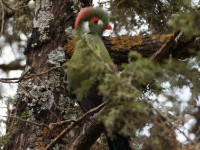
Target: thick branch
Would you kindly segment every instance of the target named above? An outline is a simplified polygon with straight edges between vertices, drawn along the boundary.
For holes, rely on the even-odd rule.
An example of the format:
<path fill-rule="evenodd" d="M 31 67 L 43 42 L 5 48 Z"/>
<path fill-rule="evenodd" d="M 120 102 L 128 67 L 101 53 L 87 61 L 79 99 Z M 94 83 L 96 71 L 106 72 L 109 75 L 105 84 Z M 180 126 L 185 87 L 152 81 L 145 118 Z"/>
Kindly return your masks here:
<path fill-rule="evenodd" d="M 135 51 L 139 52 L 142 56 L 151 58 L 156 56 L 152 55 L 157 55 L 155 59 L 160 60 L 166 58 L 170 56 L 171 54 L 173 58 L 181 59 L 179 58 L 187 58 L 195 54 L 191 53 L 190 49 L 192 49 L 195 51 L 199 51 L 200 49 L 200 39 L 196 40 L 195 39 L 195 38 L 188 40 L 185 39 L 184 36 L 180 36 L 179 31 L 174 34 L 150 35 L 140 36 L 131 36 L 109 37 L 103 37 L 103 40 L 110 54 L 114 60 L 116 64 L 120 63 L 127 62 L 127 57 L 129 52 L 134 51 Z M 74 44 L 73 40 L 69 40 L 67 44 L 66 42 L 65 49 L 65 51 L 70 55 L 72 55 L 74 48 Z"/>
<path fill-rule="evenodd" d="M 152 55 L 151 59 L 157 60 L 160 61 L 165 58 L 167 58 L 170 54 L 174 57 L 177 58 L 181 58 L 181 55 L 184 49 L 185 49 L 191 44 L 195 41 L 196 38 L 194 37 L 190 39 L 187 38 L 183 33 L 184 32 L 178 31 L 173 35 L 175 36 L 170 37 L 164 45 L 157 51 Z M 188 48 L 188 52 L 190 52 L 189 50 Z M 197 52 L 199 49 L 198 47 Z"/>
<path fill-rule="evenodd" d="M 97 121 L 96 121 L 87 128 L 86 132 L 85 132 L 82 134 L 77 138 L 76 139 L 73 144 L 72 146 L 71 144 L 70 150 L 86 150 L 90 149 L 90 148 L 100 136 L 103 132 L 104 128 L 102 124 Z"/>
<path fill-rule="evenodd" d="M 60 139 L 65 135 L 73 128 L 83 121 L 84 119 L 90 115 L 100 111 L 102 109 L 106 106 L 107 102 L 105 102 L 103 103 L 97 107 L 96 107 L 92 109 L 86 113 L 81 117 L 74 121 L 66 128 L 58 135 L 60 136 L 58 136 L 47 146 L 45 150 L 49 150 L 50 149 L 56 144 L 59 139 Z M 91 133 L 94 134 L 94 132 Z M 100 136 L 99 134 L 98 138 Z M 102 133 L 101 130 L 100 132 Z M 84 141 L 85 142 L 88 140 Z M 91 144 L 93 144 L 92 142 Z M 96 128 L 95 129 L 96 131 Z"/>

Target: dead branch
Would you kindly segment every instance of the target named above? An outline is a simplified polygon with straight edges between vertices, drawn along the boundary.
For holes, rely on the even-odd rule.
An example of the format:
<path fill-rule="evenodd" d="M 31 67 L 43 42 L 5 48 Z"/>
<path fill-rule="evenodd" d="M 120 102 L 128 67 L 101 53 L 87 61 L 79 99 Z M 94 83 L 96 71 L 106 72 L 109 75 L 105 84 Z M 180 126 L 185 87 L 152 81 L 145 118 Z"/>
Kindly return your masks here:
<path fill-rule="evenodd" d="M 194 37 L 190 39 L 186 39 L 186 38 L 183 33 L 184 32 L 178 31 L 176 32 L 175 32 L 173 36 L 169 38 L 163 46 L 151 56 L 151 59 L 159 61 L 163 60 L 165 58 L 169 57 L 170 54 L 174 56 L 172 57 L 180 56 L 180 55 L 184 48 L 191 44 L 191 43 L 195 41 L 196 37 Z"/>
<path fill-rule="evenodd" d="M 169 129 L 170 128 L 165 127 L 167 126 L 165 125 L 163 130 L 166 131 L 168 130 L 169 133 L 170 132 L 175 132 L 173 131 L 177 130 L 182 134 L 184 135 L 187 140 L 193 144 L 197 144 L 196 143 L 195 141 L 190 139 L 191 138 L 187 136 L 184 132 L 179 129 L 179 125 L 182 123 L 177 122 L 179 123 L 176 123 L 170 119 L 170 118 L 157 108 L 155 108 L 151 102 L 146 99 L 143 100 L 148 104 L 146 105 L 149 105 L 152 109 L 153 110 L 157 113 L 158 117 L 158 118 L 162 118 L 161 121 L 163 124 L 168 124 L 172 129 L 173 127 L 173 130 L 169 130 Z M 161 125 L 159 124 L 158 124 L 159 126 Z"/>
<path fill-rule="evenodd" d="M 47 127 L 49 129 L 48 125 L 41 123 L 43 124 L 39 124 L 35 122 L 31 122 L 27 120 L 23 119 L 19 117 L 13 116 L 2 116 L 4 117 L 11 118 L 22 121 L 23 122 L 25 122 L 36 126 Z"/>
<path fill-rule="evenodd" d="M 23 74 L 19 77 L 11 78 L 0 78 L 0 82 L 5 83 L 18 83 L 22 80 L 26 80 L 31 78 L 35 78 L 36 77 L 41 76 L 55 69 L 62 68 L 60 67 L 53 67 L 43 72 L 37 73 L 36 74 L 26 75 L 29 73 L 27 72 Z"/>
<path fill-rule="evenodd" d="M 48 145 L 45 149 L 45 150 L 49 150 L 53 148 L 52 147 L 56 144 L 58 140 L 62 138 L 72 129 L 79 124 L 87 117 L 93 114 L 98 112 L 104 108 L 107 104 L 107 102 L 105 102 L 103 103 L 97 107 L 94 108 L 89 111 L 82 116 L 75 120 L 76 121 L 72 120 L 74 121 L 65 129 Z"/>
<path fill-rule="evenodd" d="M 0 69 L 6 72 L 12 70 L 23 70 L 25 66 L 20 64 L 21 63 L 17 60 L 16 60 L 12 62 L 11 62 L 8 64 L 0 64 Z"/>
<path fill-rule="evenodd" d="M 167 40 L 166 43 L 164 43 L 162 47 L 151 56 L 152 61 L 153 60 L 157 59 L 161 59 L 159 58 L 165 55 L 165 53 L 170 53 L 168 52 L 170 49 L 171 48 L 175 45 L 175 40 L 176 36 L 180 33 L 180 31 L 176 33 Z M 170 54 L 166 55 L 169 56 L 169 55 Z"/>

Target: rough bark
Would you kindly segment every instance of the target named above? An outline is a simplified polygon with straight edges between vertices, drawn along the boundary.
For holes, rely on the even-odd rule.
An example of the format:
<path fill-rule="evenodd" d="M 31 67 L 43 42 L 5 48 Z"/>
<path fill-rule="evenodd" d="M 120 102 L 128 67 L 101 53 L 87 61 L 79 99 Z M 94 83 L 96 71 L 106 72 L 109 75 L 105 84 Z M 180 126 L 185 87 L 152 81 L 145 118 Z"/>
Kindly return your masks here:
<path fill-rule="evenodd" d="M 127 62 L 128 55 L 130 52 L 134 52 L 134 51 L 139 53 L 144 57 L 154 58 L 160 61 L 171 56 L 176 59 L 183 59 L 191 57 L 196 53 L 193 52 L 198 52 L 200 48 L 200 43 L 198 38 L 186 39 L 185 38 L 183 34 L 182 36 L 182 32 L 177 32 L 174 34 L 167 34 L 155 35 L 133 36 L 126 36 L 128 35 L 117 37 L 103 37 L 104 42 L 107 48 L 115 63 L 120 64 L 126 62 Z M 72 56 L 74 48 L 74 44 L 72 39 L 70 39 L 65 45 L 65 52 Z M 192 49 L 193 51 L 190 50 Z"/>
<path fill-rule="evenodd" d="M 8 120 L 7 133 L 9 136 L 9 142 L 4 147 L 5 150 L 21 150 L 29 148 L 32 149 L 44 149 L 51 141 L 53 139 L 59 135 L 65 127 L 64 125 L 59 126 L 50 131 L 47 126 L 51 123 L 73 118 L 77 115 L 77 108 L 73 106 L 74 102 L 70 98 L 69 90 L 61 68 L 61 64 L 66 61 L 65 55 L 61 48 L 67 40 L 70 32 L 65 32 L 65 29 L 71 30 L 72 28 L 75 16 L 74 10 L 72 9 L 73 3 L 72 1 L 64 0 L 54 0 L 50 1 L 42 0 L 36 0 L 35 14 L 36 14 L 33 31 L 26 50 L 27 60 L 26 68 L 24 72 L 23 77 L 20 81 L 17 94 L 17 97 L 15 101 L 14 108 L 10 116 L 17 116 L 25 121 L 10 117 Z M 68 148 L 79 132 L 79 128 L 71 131 L 66 137 L 60 140 L 61 144 L 56 146 L 60 149 Z M 36 74 L 31 78 L 25 79 L 27 76 Z M 40 76 L 35 75 L 40 73 Z"/>
<path fill-rule="evenodd" d="M 87 129 L 84 134 L 80 134 L 79 138 L 78 136 L 77 138 L 70 147 L 71 150 L 89 150 L 91 147 L 100 136 L 104 130 L 103 126 L 102 124 L 98 122 L 94 122 L 94 123 L 90 125 Z"/>

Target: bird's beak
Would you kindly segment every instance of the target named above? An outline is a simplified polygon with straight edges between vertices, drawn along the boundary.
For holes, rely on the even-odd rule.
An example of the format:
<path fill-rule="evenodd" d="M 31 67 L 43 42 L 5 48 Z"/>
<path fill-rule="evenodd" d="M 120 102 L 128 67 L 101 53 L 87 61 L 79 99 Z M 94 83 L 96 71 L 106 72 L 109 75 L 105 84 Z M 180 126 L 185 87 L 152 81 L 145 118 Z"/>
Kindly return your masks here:
<path fill-rule="evenodd" d="M 103 27 L 108 30 L 112 30 L 112 26 L 110 25 L 105 26 Z"/>

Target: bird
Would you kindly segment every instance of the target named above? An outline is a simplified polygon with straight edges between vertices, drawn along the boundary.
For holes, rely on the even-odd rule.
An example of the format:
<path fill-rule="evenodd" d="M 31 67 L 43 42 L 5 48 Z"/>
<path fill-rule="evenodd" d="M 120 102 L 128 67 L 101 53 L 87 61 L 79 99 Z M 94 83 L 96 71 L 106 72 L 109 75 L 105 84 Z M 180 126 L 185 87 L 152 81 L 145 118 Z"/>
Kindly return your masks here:
<path fill-rule="evenodd" d="M 98 106 L 102 103 L 103 96 L 99 93 L 98 86 L 100 81 L 103 77 L 105 73 L 101 68 L 94 68 L 96 67 L 95 63 L 102 63 L 102 61 L 107 64 L 113 72 L 117 72 L 118 70 L 116 66 L 110 56 L 108 51 L 105 46 L 102 39 L 103 32 L 106 30 L 112 30 L 112 26 L 109 23 L 109 15 L 105 10 L 100 7 L 87 7 L 82 9 L 81 9 L 76 18 L 74 26 L 73 36 L 75 43 L 75 50 L 70 60 L 63 65 L 64 70 L 66 74 L 69 85 L 74 92 L 77 100 L 82 109 L 86 112 Z M 109 137 L 105 132 L 108 144 L 109 150 L 131 150 L 128 138 L 118 133 L 114 133 L 113 138 Z M 80 95 L 80 87 L 85 85 L 84 89 Z"/>

